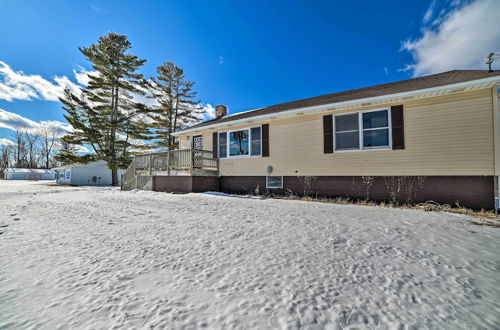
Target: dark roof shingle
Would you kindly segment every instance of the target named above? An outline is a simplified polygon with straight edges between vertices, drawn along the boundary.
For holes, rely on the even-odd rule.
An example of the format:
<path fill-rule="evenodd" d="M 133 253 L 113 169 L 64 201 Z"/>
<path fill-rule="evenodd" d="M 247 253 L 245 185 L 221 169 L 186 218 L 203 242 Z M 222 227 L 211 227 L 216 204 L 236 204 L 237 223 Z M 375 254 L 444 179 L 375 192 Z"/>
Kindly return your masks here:
<path fill-rule="evenodd" d="M 448 85 L 491 77 L 500 75 L 500 71 L 489 72 L 485 70 L 455 70 L 447 72 L 416 78 L 368 87 L 350 90 L 329 94 L 273 105 L 258 109 L 206 121 L 192 126 L 186 129 L 196 128 L 210 125 L 211 124 L 228 122 L 257 116 L 275 113 L 305 107 L 315 106 L 335 103 L 400 93 Z"/>

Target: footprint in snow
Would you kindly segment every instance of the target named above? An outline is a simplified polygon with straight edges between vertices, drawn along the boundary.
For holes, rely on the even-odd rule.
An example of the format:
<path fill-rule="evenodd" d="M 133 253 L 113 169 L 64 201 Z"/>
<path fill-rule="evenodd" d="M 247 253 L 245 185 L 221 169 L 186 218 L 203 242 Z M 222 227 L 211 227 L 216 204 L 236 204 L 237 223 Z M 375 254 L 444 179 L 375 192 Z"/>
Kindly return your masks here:
<path fill-rule="evenodd" d="M 0 231 L 0 235 L 1 235 L 5 232 Z"/>
<path fill-rule="evenodd" d="M 18 215 L 15 213 L 9 215 L 12 217 Z"/>
<path fill-rule="evenodd" d="M 14 221 L 19 221 L 21 219 L 19 218 L 13 218 Z"/>
<path fill-rule="evenodd" d="M 7 224 L 2 224 L 4 225 L 0 225 L 0 228 L 4 228 L 10 226 Z"/>

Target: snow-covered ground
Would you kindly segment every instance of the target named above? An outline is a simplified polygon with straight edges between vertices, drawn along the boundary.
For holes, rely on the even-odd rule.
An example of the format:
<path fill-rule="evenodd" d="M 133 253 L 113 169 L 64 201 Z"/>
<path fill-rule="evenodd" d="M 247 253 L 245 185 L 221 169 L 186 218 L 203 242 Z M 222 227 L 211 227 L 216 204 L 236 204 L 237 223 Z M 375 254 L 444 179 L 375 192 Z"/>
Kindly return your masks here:
<path fill-rule="evenodd" d="M 419 211 L 203 194 L 178 195 L 138 191 L 123 192 L 113 188 L 78 188 L 49 186 L 46 182 L 0 182 L 0 328 L 66 329 L 83 328 L 141 328 L 158 327 L 195 329 L 205 327 L 213 329 L 233 328 L 258 329 L 274 328 L 307 329 L 378 328 L 405 328 L 492 329 L 500 327 L 500 228 L 475 225 L 465 216 Z"/>

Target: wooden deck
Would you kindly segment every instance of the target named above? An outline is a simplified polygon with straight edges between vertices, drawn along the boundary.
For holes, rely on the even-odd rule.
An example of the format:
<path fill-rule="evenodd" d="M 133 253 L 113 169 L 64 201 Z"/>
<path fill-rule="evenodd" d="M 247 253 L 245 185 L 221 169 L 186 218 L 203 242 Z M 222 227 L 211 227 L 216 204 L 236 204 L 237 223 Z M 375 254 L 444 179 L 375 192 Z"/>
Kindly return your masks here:
<path fill-rule="evenodd" d="M 219 176 L 219 159 L 213 158 L 212 151 L 193 149 L 184 149 L 182 150 L 175 150 L 169 151 L 136 155 L 134 159 L 124 174 L 122 188 L 123 190 L 138 189 L 151 189 L 152 177 L 159 176 Z"/>

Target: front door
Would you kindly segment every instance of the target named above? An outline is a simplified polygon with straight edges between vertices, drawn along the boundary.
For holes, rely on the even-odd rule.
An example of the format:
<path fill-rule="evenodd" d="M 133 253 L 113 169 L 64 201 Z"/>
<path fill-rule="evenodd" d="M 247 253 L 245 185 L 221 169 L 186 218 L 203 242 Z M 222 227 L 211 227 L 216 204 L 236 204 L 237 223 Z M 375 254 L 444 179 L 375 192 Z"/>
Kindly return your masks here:
<path fill-rule="evenodd" d="M 201 168 L 203 164 L 203 154 L 202 152 L 198 152 L 195 150 L 202 150 L 203 148 L 203 136 L 201 135 L 196 135 L 198 136 L 193 136 L 192 145 L 193 143 L 192 149 L 193 147 L 193 166 L 199 168 Z"/>

